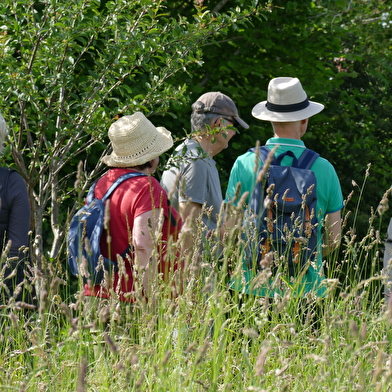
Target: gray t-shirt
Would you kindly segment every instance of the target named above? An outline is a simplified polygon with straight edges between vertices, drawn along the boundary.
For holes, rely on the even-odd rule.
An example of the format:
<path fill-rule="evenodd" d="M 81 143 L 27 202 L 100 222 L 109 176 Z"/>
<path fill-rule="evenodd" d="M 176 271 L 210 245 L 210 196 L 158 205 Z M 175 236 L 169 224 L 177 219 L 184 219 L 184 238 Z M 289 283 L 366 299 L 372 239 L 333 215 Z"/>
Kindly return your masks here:
<path fill-rule="evenodd" d="M 215 229 L 217 225 L 217 220 L 223 200 L 219 176 L 216 166 L 216 162 L 204 151 L 198 142 L 192 139 L 186 139 L 183 143 L 178 146 L 168 163 L 170 168 L 163 173 L 161 181 L 161 185 L 167 192 L 173 207 L 178 210 L 180 202 L 192 202 L 204 205 L 207 210 L 203 215 L 202 219 L 208 230 Z"/>

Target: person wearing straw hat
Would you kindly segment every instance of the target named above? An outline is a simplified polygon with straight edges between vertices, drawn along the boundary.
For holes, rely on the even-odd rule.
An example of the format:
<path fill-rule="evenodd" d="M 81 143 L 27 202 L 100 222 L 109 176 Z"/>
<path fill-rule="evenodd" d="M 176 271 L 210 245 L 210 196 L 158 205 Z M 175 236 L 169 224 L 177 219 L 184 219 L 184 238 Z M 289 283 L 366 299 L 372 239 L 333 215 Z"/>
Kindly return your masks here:
<path fill-rule="evenodd" d="M 305 134 L 308 126 L 309 118 L 317 114 L 323 110 L 324 106 L 319 103 L 310 101 L 298 78 L 288 77 L 280 77 L 270 80 L 268 88 L 268 99 L 255 105 L 252 111 L 252 115 L 259 120 L 270 121 L 275 135 L 266 142 L 266 146 L 270 149 L 277 148 L 274 152 L 276 157 L 290 149 L 298 159 L 306 148 L 302 138 Z M 326 286 L 322 284 L 323 278 L 323 256 L 335 249 L 340 242 L 341 224 L 341 210 L 343 206 L 343 198 L 339 180 L 332 164 L 322 157 L 318 157 L 310 168 L 314 172 L 317 183 L 316 191 L 317 197 L 317 213 L 319 213 L 318 236 L 319 249 L 317 261 L 309 267 L 297 289 L 304 295 L 312 291 L 321 296 L 325 295 Z M 261 160 L 255 160 L 255 152 L 248 151 L 236 159 L 231 171 L 225 200 L 229 207 L 231 203 L 236 204 L 240 199 L 244 204 L 245 209 L 255 185 L 259 167 L 254 165 L 262 166 Z M 249 287 L 253 277 L 251 271 L 244 264 L 245 290 L 242 283 L 234 284 L 232 288 L 252 294 L 273 297 L 276 293 L 283 294 L 278 288 L 267 285 L 253 290 Z M 293 157 L 285 156 L 282 162 L 282 166 L 291 166 Z M 239 185 L 239 195 L 237 190 Z"/>
<path fill-rule="evenodd" d="M 162 176 L 161 183 L 168 193 L 172 203 L 179 211 L 184 221 L 183 233 L 194 232 L 196 219 L 201 215 L 206 234 L 217 228 L 218 217 L 223 200 L 219 174 L 213 157 L 229 146 L 229 142 L 236 133 L 236 127 L 240 126 L 246 129 L 250 126 L 239 117 L 237 108 L 233 100 L 222 92 L 207 92 L 198 98 L 192 105 L 191 122 L 191 137 L 187 139 L 176 148 L 169 164 L 169 169 L 165 170 Z M 189 235 L 186 244 L 193 245 Z"/>
<path fill-rule="evenodd" d="M 112 147 L 111 154 L 103 157 L 101 161 L 110 168 L 98 181 L 95 188 L 95 197 L 101 198 L 117 178 L 126 173 L 134 171 L 145 175 L 133 177 L 121 183 L 109 197 L 109 225 L 103 232 L 100 244 L 103 256 L 124 263 L 124 268 L 120 267 L 118 272 L 114 272 L 112 288 L 102 285 L 90 286 L 85 283 L 84 291 L 86 296 L 95 296 L 103 298 L 110 298 L 112 292 L 116 293 L 121 301 L 130 302 L 135 301 L 134 294 L 137 289 L 135 271 L 141 273 L 140 284 L 146 297 L 150 295 L 151 285 L 158 273 L 163 273 L 165 278 L 167 271 L 171 271 L 178 266 L 170 265 L 166 258 L 166 248 L 171 239 L 175 241 L 183 223 L 176 210 L 169 205 L 166 193 L 159 183 L 152 175 L 155 171 L 159 163 L 159 156 L 170 148 L 173 144 L 171 133 L 163 127 L 155 127 L 140 111 L 130 115 L 123 116 L 111 125 L 108 132 Z"/>

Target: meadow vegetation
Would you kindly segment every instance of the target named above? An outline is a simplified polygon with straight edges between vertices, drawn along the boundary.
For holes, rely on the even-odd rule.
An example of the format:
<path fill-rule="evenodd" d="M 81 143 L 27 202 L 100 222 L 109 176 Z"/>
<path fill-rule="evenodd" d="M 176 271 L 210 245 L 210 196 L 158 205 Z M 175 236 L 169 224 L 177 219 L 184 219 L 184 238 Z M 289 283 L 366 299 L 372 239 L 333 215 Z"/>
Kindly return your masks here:
<path fill-rule="evenodd" d="M 350 227 L 345 226 L 341 249 L 327 259 L 327 296 L 321 300 L 309 296 L 300 300 L 292 295 L 289 284 L 283 296 L 268 299 L 245 296 L 231 292 L 228 283 L 228 272 L 240 275 L 241 245 L 240 229 L 228 233 L 223 248 L 218 249 L 216 238 L 209 239 L 208 255 L 199 262 L 195 254 L 186 254 L 187 280 L 185 290 L 172 299 L 173 284 L 163 285 L 157 281 L 153 292 L 154 300 L 147 303 L 136 293 L 138 299 L 131 310 L 115 299 L 108 301 L 93 318 L 79 288 L 71 290 L 70 279 L 64 271 L 56 269 L 53 263 L 47 266 L 49 272 L 36 309 L 30 310 L 22 303 L 10 302 L 0 310 L 0 368 L 0 390 L 38 391 L 277 391 L 390 391 L 392 376 L 392 301 L 384 298 L 380 262 L 382 243 L 377 226 L 388 205 L 389 189 L 377 209 L 370 215 L 368 233 L 364 238 L 357 238 Z M 303 313 L 303 301 L 316 304 L 315 308 L 322 309 L 316 319 L 312 313 Z M 364 262 L 372 264 L 371 278 L 362 281 L 360 271 Z M 350 212 L 350 200 L 346 200 L 345 221 Z M 200 238 L 200 226 L 195 231 L 195 238 Z M 173 283 L 178 275 L 172 273 Z"/>

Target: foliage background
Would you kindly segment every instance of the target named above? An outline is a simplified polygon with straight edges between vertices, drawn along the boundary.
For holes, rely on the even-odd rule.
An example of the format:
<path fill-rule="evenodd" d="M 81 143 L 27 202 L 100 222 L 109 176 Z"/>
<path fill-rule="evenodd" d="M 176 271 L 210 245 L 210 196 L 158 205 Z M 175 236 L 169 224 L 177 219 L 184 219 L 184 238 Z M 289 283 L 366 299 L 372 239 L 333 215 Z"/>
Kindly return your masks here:
<path fill-rule="evenodd" d="M 391 339 L 392 302 L 385 301 L 372 286 L 380 283 L 378 251 L 390 213 L 380 216 L 372 213 L 390 184 L 391 148 L 390 125 L 392 5 L 386 0 L 303 0 L 299 1 L 205 0 L 189 1 L 109 0 L 3 0 L 0 4 L 0 110 L 10 126 L 10 139 L 2 164 L 16 167 L 28 184 L 32 209 L 32 257 L 44 275 L 38 308 L 31 312 L 14 302 L 0 308 L 0 389 L 27 391 L 148 390 L 220 391 L 311 390 L 363 390 L 390 391 L 392 372 Z M 274 76 L 299 76 L 311 99 L 325 104 L 325 111 L 312 118 L 304 142 L 335 164 L 346 197 L 353 191 L 344 213 L 353 211 L 345 226 L 345 236 L 339 255 L 332 255 L 331 278 L 336 278 L 335 269 L 355 271 L 344 286 L 336 279 L 328 279 L 328 295 L 323 301 L 324 315 L 315 331 L 312 318 L 298 312 L 303 305 L 288 290 L 283 297 L 268 301 L 233 296 L 226 287 L 227 267 L 241 253 L 236 240 L 225 248 L 223 267 L 214 260 L 203 260 L 204 280 L 194 276 L 176 303 L 167 295 L 159 295 L 159 309 L 137 302 L 136 320 L 131 313 L 121 320 L 117 301 L 93 323 L 80 291 L 67 296 L 60 290 L 70 282 L 63 279 L 66 263 L 64 244 L 68 216 L 80 205 L 89 185 L 105 169 L 97 163 L 108 147 L 107 129 L 116 116 L 142 110 L 155 124 L 167 126 L 179 142 L 189 130 L 190 105 L 204 91 L 219 90 L 231 96 L 251 128 L 235 137 L 230 147 L 217 156 L 224 191 L 234 159 L 259 140 L 263 142 L 272 134 L 270 125 L 251 118 L 252 105 L 266 98 L 268 81 Z M 364 175 L 370 162 L 370 175 Z"/>
<path fill-rule="evenodd" d="M 97 162 L 108 149 L 107 129 L 116 116 L 142 110 L 157 125 L 166 126 L 178 141 L 189 131 L 190 105 L 205 91 L 220 90 L 233 98 L 250 129 L 235 137 L 229 148 L 216 157 L 221 174 L 223 193 L 226 187 L 231 166 L 237 156 L 255 144 L 256 140 L 263 142 L 272 134 L 270 125 L 251 118 L 251 109 L 257 102 L 266 99 L 268 81 L 275 76 L 297 76 L 311 99 L 325 104 L 325 110 L 313 118 L 304 140 L 308 147 L 315 149 L 334 164 L 341 180 L 345 197 L 355 190 L 346 209 L 359 211 L 347 223 L 360 238 L 366 234 L 371 209 L 376 207 L 390 184 L 391 149 L 390 124 L 392 7 L 386 0 L 286 1 L 280 0 L 264 2 L 245 0 L 199 1 L 65 1 L 59 0 L 43 1 L 5 0 L 0 6 L 0 110 L 9 123 L 11 134 L 3 164 L 16 166 L 28 184 L 33 212 L 33 256 L 38 265 L 50 260 L 65 266 L 64 239 L 68 216 L 79 206 L 87 188 L 103 169 Z M 375 226 L 384 233 L 389 214 L 385 214 Z M 366 167 L 370 162 L 371 170 L 363 188 Z M 357 262 L 365 265 L 369 262 L 365 257 Z"/>

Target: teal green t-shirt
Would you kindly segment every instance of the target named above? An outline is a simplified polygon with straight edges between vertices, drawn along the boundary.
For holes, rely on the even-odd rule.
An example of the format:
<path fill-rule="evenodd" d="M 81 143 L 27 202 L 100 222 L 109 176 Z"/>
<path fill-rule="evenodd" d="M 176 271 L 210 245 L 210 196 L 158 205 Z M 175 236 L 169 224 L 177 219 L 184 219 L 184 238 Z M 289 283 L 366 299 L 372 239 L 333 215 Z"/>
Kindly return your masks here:
<path fill-rule="evenodd" d="M 338 211 L 343 208 L 343 198 L 340 183 L 334 168 L 326 159 L 318 157 L 311 168 L 315 175 L 317 182 L 316 188 L 317 198 L 317 212 L 319 217 L 318 234 L 318 258 L 315 263 L 310 266 L 303 277 L 296 279 L 294 288 L 291 281 L 284 279 L 278 286 L 272 278 L 270 284 L 265 284 L 255 289 L 249 289 L 256 274 L 248 268 L 244 260 L 243 265 L 243 276 L 239 279 L 232 282 L 232 288 L 250 294 L 262 296 L 272 296 L 276 293 L 282 294 L 286 287 L 291 287 L 299 296 L 313 291 L 319 296 L 323 296 L 326 288 L 322 283 L 324 277 L 322 265 L 322 230 L 323 220 L 326 214 Z M 248 202 L 256 182 L 257 174 L 262 163 L 253 152 L 249 151 L 237 158 L 231 171 L 225 201 L 237 204 L 243 194 L 247 192 L 244 208 Z M 306 148 L 302 140 L 279 138 L 272 138 L 267 141 L 266 146 L 271 149 L 278 145 L 275 157 L 290 149 L 298 159 Z M 292 158 L 286 155 L 281 165 L 292 166 Z"/>

